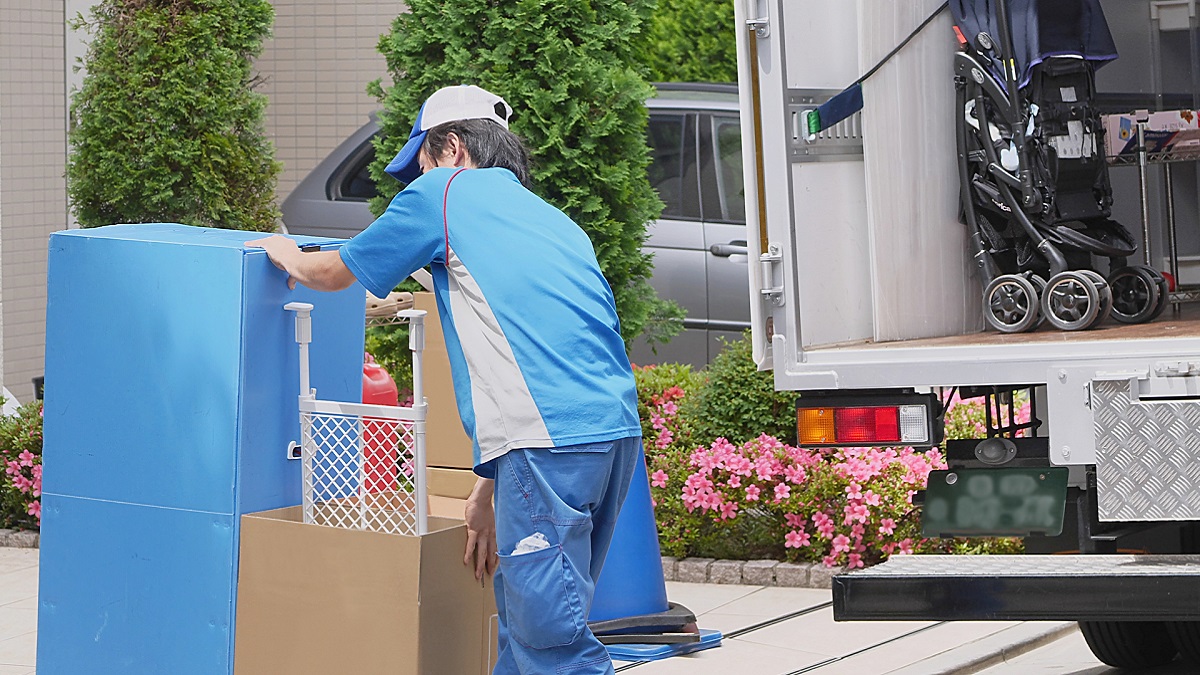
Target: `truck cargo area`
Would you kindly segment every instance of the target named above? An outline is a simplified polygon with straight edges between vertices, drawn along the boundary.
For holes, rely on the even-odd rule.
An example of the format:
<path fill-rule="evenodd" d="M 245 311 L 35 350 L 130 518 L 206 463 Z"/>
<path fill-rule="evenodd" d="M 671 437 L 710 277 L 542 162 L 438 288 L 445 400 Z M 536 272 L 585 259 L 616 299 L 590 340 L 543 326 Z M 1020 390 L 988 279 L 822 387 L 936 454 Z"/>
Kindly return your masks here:
<path fill-rule="evenodd" d="M 877 566 L 833 577 L 834 616 L 836 621 L 915 620 L 974 620 L 1150 621 L 1155 620 L 1200 621 L 1200 555 L 1088 555 L 946 556 L 920 555 L 895 557 Z"/>

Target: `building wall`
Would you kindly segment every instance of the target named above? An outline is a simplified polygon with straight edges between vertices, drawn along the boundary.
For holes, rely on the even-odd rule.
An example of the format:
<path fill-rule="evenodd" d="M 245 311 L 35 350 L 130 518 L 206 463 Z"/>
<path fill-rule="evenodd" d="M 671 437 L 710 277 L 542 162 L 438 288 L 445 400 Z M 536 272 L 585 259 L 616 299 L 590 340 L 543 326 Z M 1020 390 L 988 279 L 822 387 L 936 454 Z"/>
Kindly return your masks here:
<path fill-rule="evenodd" d="M 406 9 L 403 3 L 392 0 L 358 0 L 354 2 L 299 0 L 273 0 L 276 13 L 273 39 L 269 40 L 256 66 L 266 82 L 257 89 L 270 97 L 267 130 L 276 146 L 276 156 L 284 165 L 278 188 L 280 200 L 321 160 L 343 140 L 367 121 L 368 114 L 379 107 L 378 102 L 366 94 L 366 84 L 387 74 L 383 56 L 376 49 L 380 35 L 388 32 L 393 19 Z"/>
<path fill-rule="evenodd" d="M 32 399 L 31 378 L 42 374 L 44 349 L 46 259 L 48 234 L 66 226 L 65 161 L 65 104 L 64 47 L 65 17 L 63 3 L 44 0 L 4 0 L 0 5 L 0 327 L 0 354 L 3 367 L 0 376 L 5 386 L 22 402 Z"/>

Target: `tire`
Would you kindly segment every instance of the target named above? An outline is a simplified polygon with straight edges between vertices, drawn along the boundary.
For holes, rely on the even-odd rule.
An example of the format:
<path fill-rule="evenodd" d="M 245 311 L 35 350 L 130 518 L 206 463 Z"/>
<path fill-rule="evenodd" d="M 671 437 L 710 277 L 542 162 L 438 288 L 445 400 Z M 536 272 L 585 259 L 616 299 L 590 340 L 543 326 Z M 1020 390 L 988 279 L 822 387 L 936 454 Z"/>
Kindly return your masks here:
<path fill-rule="evenodd" d="M 1079 270 L 1079 273 L 1088 278 L 1096 285 L 1096 291 L 1100 296 L 1100 312 L 1092 322 L 1084 330 L 1097 325 L 1106 319 L 1112 314 L 1113 300 L 1112 289 L 1109 288 L 1108 281 L 1101 273 L 1088 270 Z"/>
<path fill-rule="evenodd" d="M 1143 266 L 1120 268 L 1109 275 L 1108 282 L 1112 290 L 1113 298 L 1112 318 L 1122 323 L 1134 324 L 1149 321 L 1155 315 L 1156 309 L 1160 314 L 1166 303 L 1160 304 L 1160 276 L 1151 269 Z"/>
<path fill-rule="evenodd" d="M 1165 622 L 1141 622 L 1079 621 L 1079 627 L 1092 653 L 1105 664 L 1119 668 L 1146 668 L 1164 665 L 1173 661 L 1178 651 Z"/>
<path fill-rule="evenodd" d="M 1060 330 L 1069 331 L 1084 330 L 1094 325 L 1099 317 L 1102 299 L 1095 282 L 1089 276 L 1073 271 L 1066 271 L 1053 276 L 1048 282 L 1041 299 L 1041 309 L 1048 322 Z"/>
<path fill-rule="evenodd" d="M 1200 665 L 1200 622 L 1186 622 L 1179 621 L 1166 623 L 1167 630 L 1174 645 L 1183 659 L 1191 663 Z"/>
<path fill-rule="evenodd" d="M 990 282 L 984 292 L 983 303 L 985 317 L 989 325 L 999 331 L 1009 333 L 1023 332 L 1036 327 L 1039 315 L 1039 297 L 1033 284 L 1023 276 L 1006 274 L 998 277 Z"/>

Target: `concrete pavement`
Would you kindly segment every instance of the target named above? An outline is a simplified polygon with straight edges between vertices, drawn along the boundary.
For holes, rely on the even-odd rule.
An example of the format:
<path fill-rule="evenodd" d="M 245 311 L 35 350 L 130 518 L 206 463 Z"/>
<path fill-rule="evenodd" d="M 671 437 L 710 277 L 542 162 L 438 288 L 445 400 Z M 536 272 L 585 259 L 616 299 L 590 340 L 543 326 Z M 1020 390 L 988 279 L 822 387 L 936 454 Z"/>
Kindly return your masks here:
<path fill-rule="evenodd" d="M 1016 657 L 1074 631 L 1073 624 L 1004 622 L 988 623 L 837 623 L 833 621 L 829 590 L 667 582 L 670 600 L 683 604 L 698 614 L 701 627 L 720 630 L 727 636 L 722 646 L 692 655 L 653 662 L 617 663 L 617 671 L 634 675 L 726 675 L 748 673 L 759 675 L 799 675 L 806 672 L 821 675 L 927 675 L 972 673 Z M 0 675 L 29 675 L 34 673 L 36 654 L 38 549 L 0 548 Z"/>

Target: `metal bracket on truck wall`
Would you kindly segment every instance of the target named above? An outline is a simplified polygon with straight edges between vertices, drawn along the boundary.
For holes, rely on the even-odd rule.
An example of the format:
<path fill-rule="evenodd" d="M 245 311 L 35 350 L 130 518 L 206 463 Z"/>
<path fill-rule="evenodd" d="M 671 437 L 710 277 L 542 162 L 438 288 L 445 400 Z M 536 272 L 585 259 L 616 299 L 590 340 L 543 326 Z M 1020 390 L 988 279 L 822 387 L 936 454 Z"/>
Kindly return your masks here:
<path fill-rule="evenodd" d="M 771 243 L 768 247 L 767 252 L 760 255 L 761 275 L 763 288 L 760 292 L 764 299 L 768 299 L 775 307 L 784 305 L 783 287 L 777 278 L 777 271 L 780 267 L 783 259 L 779 245 Z"/>
<path fill-rule="evenodd" d="M 821 161 L 861 161 L 863 156 L 863 128 L 861 111 L 818 133 L 811 139 L 805 119 L 807 113 L 841 92 L 830 89 L 804 89 L 792 88 L 787 91 L 788 118 L 790 126 L 789 141 L 789 153 L 792 163 L 801 163 Z"/>

